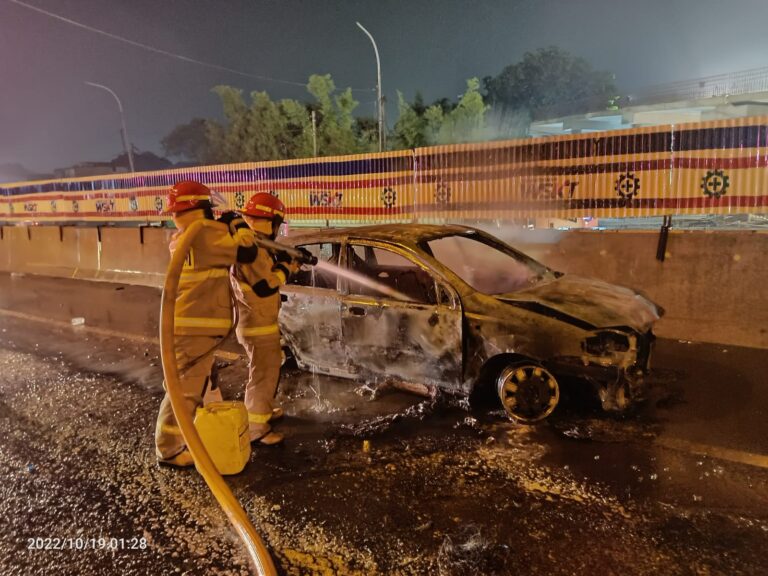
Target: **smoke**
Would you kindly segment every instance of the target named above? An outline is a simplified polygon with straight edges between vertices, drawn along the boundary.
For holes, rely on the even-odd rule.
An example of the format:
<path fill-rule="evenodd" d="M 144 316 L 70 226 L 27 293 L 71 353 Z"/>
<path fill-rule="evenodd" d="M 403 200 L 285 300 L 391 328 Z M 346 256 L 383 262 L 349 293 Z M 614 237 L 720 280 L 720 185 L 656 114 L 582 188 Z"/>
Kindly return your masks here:
<path fill-rule="evenodd" d="M 459 115 L 450 114 L 445 116 L 438 130 L 427 131 L 428 145 L 440 145 L 498 140 L 507 140 L 527 137 L 531 121 L 530 113 L 526 110 L 517 110 L 513 111 L 489 107 L 482 115 Z"/>
<path fill-rule="evenodd" d="M 486 113 L 484 118 L 483 125 L 479 132 L 480 140 L 502 140 L 524 138 L 528 136 L 531 119 L 530 113 L 526 110 L 506 110 L 503 108 L 495 108 L 491 107 Z"/>

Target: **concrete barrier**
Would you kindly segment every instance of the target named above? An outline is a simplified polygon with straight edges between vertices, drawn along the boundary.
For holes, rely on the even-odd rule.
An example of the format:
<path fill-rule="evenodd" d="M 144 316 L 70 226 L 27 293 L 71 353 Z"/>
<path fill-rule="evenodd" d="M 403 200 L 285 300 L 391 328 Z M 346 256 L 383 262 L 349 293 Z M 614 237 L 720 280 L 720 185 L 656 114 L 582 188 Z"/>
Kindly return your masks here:
<path fill-rule="evenodd" d="M 85 279 L 96 279 L 98 275 L 99 261 L 99 253 L 98 230 L 94 228 L 76 227 L 63 227 L 63 235 L 66 245 L 74 254 L 73 262 L 74 266 L 71 277 Z"/>
<path fill-rule="evenodd" d="M 100 228 L 100 257 L 97 280 L 153 286 L 162 286 L 169 257 L 168 244 L 172 230 L 146 227 L 144 228 Z"/>
<path fill-rule="evenodd" d="M 2 228 L 2 237 L 0 241 L 0 271 L 24 273 L 151 286 L 162 286 L 169 255 L 167 247 L 172 230 L 161 228 L 130 228 L 50 226 L 13 226 Z"/>
<path fill-rule="evenodd" d="M 640 290 L 666 309 L 666 314 L 656 327 L 657 335 L 668 338 L 768 348 L 768 234 L 760 232 L 671 231 L 663 263 L 656 259 L 658 232 L 629 231 L 524 231 L 502 228 L 490 231 L 557 270 L 601 279 Z M 161 287 L 169 256 L 167 245 L 173 230 L 162 228 L 100 228 L 40 226 L 36 227 L 3 227 L 0 243 L 0 270 Z"/>
<path fill-rule="evenodd" d="M 0 270 L 5 271 L 14 271 L 13 260 L 15 238 L 18 230 L 22 229 L 17 227 L 2 226 L 0 229 Z"/>

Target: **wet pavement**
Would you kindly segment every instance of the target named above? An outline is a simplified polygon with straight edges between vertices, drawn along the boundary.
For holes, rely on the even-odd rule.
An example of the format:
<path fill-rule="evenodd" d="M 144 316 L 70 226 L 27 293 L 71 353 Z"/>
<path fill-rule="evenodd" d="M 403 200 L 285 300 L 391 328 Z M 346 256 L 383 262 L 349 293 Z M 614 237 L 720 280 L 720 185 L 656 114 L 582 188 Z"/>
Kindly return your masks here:
<path fill-rule="evenodd" d="M 515 426 L 500 411 L 470 408 L 441 398 L 429 399 L 285 369 L 279 394 L 288 415 L 278 428 L 289 436 L 283 447 L 255 447 L 245 472 L 228 480 L 262 535 L 282 574 L 762 574 L 768 572 L 768 416 L 765 351 L 661 340 L 655 353 L 650 402 L 626 418 L 610 418 L 575 400 L 538 426 Z M 0 340 L 0 574 L 248 574 L 245 554 L 197 472 L 159 468 L 154 461 L 152 438 L 162 379 L 154 337 L 159 293 L 148 288 L 0 275 L 0 311 Z M 226 396 L 236 399 L 245 372 L 242 360 L 221 361 L 220 375 Z M 83 326 L 71 326 L 73 317 L 84 317 Z"/>

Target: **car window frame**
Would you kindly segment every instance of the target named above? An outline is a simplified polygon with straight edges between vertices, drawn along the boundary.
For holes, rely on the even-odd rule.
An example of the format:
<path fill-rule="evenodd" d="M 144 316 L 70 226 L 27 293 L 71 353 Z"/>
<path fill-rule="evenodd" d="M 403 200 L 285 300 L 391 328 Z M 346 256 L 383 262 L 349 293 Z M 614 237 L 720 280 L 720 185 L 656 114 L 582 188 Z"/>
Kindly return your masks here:
<path fill-rule="evenodd" d="M 349 280 L 345 277 L 340 277 L 338 283 L 340 296 L 374 300 L 379 303 L 388 302 L 396 302 L 402 304 L 429 306 L 440 306 L 439 297 L 439 282 L 448 283 L 435 270 L 419 259 L 417 253 L 400 245 L 385 241 L 353 237 L 347 237 L 342 245 L 341 266 L 349 271 L 348 260 L 349 248 L 355 244 L 389 251 L 403 257 L 414 264 L 419 268 L 428 273 L 432 281 L 437 303 L 433 304 L 422 302 L 396 300 L 385 295 L 375 296 L 355 294 L 349 292 Z"/>
<path fill-rule="evenodd" d="M 448 232 L 422 238 L 417 243 L 418 248 L 432 261 L 443 270 L 445 275 L 453 279 L 447 283 L 460 295 L 481 294 L 485 296 L 495 297 L 499 294 L 488 294 L 481 292 L 465 281 L 462 277 L 432 254 L 428 244 L 429 242 L 452 236 L 461 236 L 480 241 L 476 238 L 481 237 L 491 246 L 533 269 L 542 268 L 542 277 L 548 276 L 553 280 L 563 275 L 523 252 L 513 247 L 502 240 L 481 230 L 470 228 L 461 232 Z"/>
<path fill-rule="evenodd" d="M 338 244 L 340 252 L 339 260 L 335 265 L 340 267 L 345 251 L 343 238 L 336 240 L 315 240 L 304 242 L 297 242 L 293 247 L 298 248 L 313 245 L 334 244 Z M 289 281 L 285 283 L 283 287 L 289 289 L 302 288 L 314 290 L 326 290 L 334 292 L 338 295 L 341 294 L 340 285 L 341 277 L 337 275 L 335 287 L 321 287 L 309 285 L 293 283 Z"/>

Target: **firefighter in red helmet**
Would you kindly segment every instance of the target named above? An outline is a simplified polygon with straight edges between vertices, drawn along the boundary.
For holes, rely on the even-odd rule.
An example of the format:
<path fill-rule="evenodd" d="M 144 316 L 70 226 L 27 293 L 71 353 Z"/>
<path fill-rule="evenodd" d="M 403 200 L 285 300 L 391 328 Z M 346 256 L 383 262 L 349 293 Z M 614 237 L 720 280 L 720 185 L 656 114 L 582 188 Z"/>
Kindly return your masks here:
<path fill-rule="evenodd" d="M 205 224 L 194 238 L 180 276 L 176 301 L 174 339 L 176 359 L 179 372 L 179 384 L 184 398 L 185 408 L 192 417 L 211 383 L 210 375 L 214 360 L 214 351 L 221 341 L 232 329 L 232 310 L 230 302 L 229 267 L 238 262 L 247 263 L 255 261 L 257 249 L 253 242 L 253 231 L 241 228 L 231 233 L 228 225 L 214 221 L 210 189 L 201 183 L 193 181 L 180 181 L 172 188 L 168 196 L 166 212 L 170 214 L 178 230 L 173 236 L 170 245 L 171 253 L 175 249 L 176 243 L 194 221 L 205 220 Z M 162 401 L 157 420 L 155 438 L 157 459 L 160 463 L 181 467 L 191 466 L 194 462 L 186 447 L 171 406 L 167 392 Z"/>
<path fill-rule="evenodd" d="M 249 377 L 245 393 L 245 402 L 248 413 L 251 440 L 269 445 L 281 442 L 284 435 L 272 431 L 270 421 L 282 417 L 282 409 L 274 406 L 273 402 L 279 379 L 281 362 L 281 350 L 278 317 L 280 302 L 279 287 L 286 282 L 288 277 L 300 268 L 300 262 L 283 255 L 274 256 L 264 249 L 259 249 L 255 262 L 248 264 L 239 264 L 234 267 L 231 280 L 238 308 L 239 319 L 236 331 L 238 339 L 245 349 L 249 359 Z M 267 193 L 258 193 L 252 196 L 242 212 L 243 218 L 252 231 L 271 240 L 276 239 L 286 211 L 285 204 L 274 195 Z"/>

